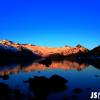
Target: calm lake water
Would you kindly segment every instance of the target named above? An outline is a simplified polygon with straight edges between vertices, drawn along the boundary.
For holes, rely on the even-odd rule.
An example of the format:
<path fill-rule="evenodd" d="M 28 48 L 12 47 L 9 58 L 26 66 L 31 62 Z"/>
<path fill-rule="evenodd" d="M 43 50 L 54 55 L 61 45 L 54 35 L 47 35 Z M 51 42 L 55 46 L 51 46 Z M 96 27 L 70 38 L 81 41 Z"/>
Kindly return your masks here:
<path fill-rule="evenodd" d="M 90 98 L 91 92 L 100 92 L 100 67 L 91 65 L 84 63 L 80 63 L 73 61 L 64 60 L 62 61 L 53 61 L 49 64 L 47 64 L 39 62 L 38 61 L 31 64 L 11 64 L 7 65 L 3 64 L 0 65 L 0 100 L 89 100 Z"/>

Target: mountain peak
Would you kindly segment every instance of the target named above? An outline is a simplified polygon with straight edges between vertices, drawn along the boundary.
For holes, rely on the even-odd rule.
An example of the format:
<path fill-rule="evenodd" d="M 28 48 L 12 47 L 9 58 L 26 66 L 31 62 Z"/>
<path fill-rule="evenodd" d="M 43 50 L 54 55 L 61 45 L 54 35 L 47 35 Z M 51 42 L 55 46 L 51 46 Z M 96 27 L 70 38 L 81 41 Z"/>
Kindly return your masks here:
<path fill-rule="evenodd" d="M 8 40 L 0 40 L 0 44 L 5 44 L 3 45 L 9 44 L 13 44 L 13 42 Z"/>
<path fill-rule="evenodd" d="M 86 48 L 80 44 L 79 44 L 77 45 L 76 46 L 76 47 L 81 48 Z"/>

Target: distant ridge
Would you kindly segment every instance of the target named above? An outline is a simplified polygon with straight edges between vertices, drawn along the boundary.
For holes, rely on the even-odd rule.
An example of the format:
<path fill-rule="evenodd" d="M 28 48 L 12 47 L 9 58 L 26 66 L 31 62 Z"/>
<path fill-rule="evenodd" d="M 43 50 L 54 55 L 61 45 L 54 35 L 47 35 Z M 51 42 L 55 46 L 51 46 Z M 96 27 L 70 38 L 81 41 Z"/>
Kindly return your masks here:
<path fill-rule="evenodd" d="M 60 47 L 58 48 L 41 46 L 38 46 L 30 44 L 23 44 L 15 43 L 11 41 L 5 40 L 1 40 L 0 43 L 0 54 L 1 56 L 1 51 L 3 51 L 3 50 L 2 48 L 7 48 L 5 47 L 9 48 L 10 51 L 11 48 L 16 49 L 17 52 L 22 52 L 22 50 L 27 50 L 33 54 L 40 57 L 46 57 L 54 55 L 64 56 L 71 57 L 86 57 L 91 55 L 92 57 L 92 55 L 96 57 L 99 56 L 100 56 L 100 46 L 97 47 L 91 50 L 89 50 L 81 45 L 79 44 L 75 47 L 65 46 L 60 48 Z M 5 49 L 4 50 L 5 52 L 9 52 L 7 51 L 5 51 Z M 13 54 L 13 50 L 11 53 Z"/>

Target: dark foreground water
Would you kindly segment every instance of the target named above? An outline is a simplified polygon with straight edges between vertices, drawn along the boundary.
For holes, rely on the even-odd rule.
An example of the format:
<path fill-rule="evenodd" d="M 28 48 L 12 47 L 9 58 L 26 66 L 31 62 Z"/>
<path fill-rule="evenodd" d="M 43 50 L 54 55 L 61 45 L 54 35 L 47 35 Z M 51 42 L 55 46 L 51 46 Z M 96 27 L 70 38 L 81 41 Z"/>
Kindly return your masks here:
<path fill-rule="evenodd" d="M 100 92 L 100 67 L 99 65 L 95 66 L 89 64 L 83 63 L 77 63 L 79 62 L 65 60 L 61 61 L 60 60 L 58 61 L 52 61 L 51 63 L 35 62 L 29 65 L 23 64 L 11 64 L 7 65 L 3 64 L 0 65 L 0 100 L 90 100 L 91 91 L 92 92 Z"/>

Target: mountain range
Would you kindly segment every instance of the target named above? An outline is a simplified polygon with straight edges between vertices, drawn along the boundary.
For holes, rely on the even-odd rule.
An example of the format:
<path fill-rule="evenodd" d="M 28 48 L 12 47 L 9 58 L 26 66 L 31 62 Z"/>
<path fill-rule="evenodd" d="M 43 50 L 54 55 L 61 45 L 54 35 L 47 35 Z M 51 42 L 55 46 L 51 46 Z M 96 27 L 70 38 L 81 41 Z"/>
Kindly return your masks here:
<path fill-rule="evenodd" d="M 57 48 L 52 47 L 54 48 L 42 46 L 40 46 L 29 44 L 23 44 L 15 43 L 11 41 L 5 40 L 1 40 L 0 43 L 0 60 L 4 60 L 19 61 L 35 60 L 40 58 L 53 57 L 61 57 L 76 58 L 80 59 L 82 58 L 86 59 L 87 58 L 99 58 L 100 56 L 100 46 L 96 47 L 91 50 L 88 49 L 84 47 L 79 44 L 75 47 L 66 46 Z"/>

